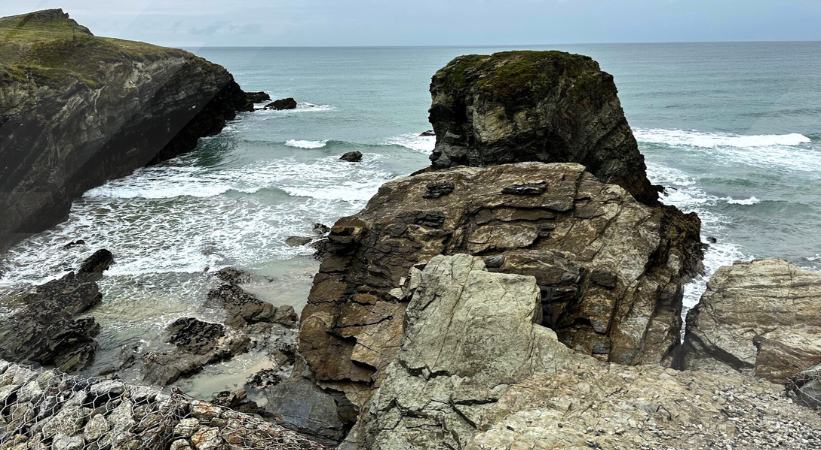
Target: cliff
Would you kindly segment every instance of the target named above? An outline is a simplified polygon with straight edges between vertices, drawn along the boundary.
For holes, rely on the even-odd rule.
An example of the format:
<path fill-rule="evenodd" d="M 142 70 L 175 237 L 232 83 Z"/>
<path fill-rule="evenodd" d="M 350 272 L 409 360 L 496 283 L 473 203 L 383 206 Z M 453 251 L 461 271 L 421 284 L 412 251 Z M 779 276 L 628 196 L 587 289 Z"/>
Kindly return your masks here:
<path fill-rule="evenodd" d="M 48 10 L 0 19 L 0 212 L 0 251 L 30 234 L 44 230 L 65 218 L 73 200 L 90 188 L 149 164 L 171 158 L 194 148 L 199 137 L 218 133 L 237 113 L 250 107 L 244 93 L 225 69 L 184 51 L 117 39 L 97 37 L 60 10 Z"/>
<path fill-rule="evenodd" d="M 430 89 L 432 97 L 430 120 L 436 135 L 436 146 L 431 158 L 434 168 L 440 169 L 460 165 L 479 166 L 530 161 L 546 162 L 577 162 L 604 182 L 620 185 L 640 201 L 647 204 L 657 204 L 659 188 L 647 180 L 645 163 L 622 109 L 613 77 L 600 69 L 599 64 L 589 57 L 556 51 L 512 51 L 486 55 L 470 55 L 458 57 L 434 75 Z"/>

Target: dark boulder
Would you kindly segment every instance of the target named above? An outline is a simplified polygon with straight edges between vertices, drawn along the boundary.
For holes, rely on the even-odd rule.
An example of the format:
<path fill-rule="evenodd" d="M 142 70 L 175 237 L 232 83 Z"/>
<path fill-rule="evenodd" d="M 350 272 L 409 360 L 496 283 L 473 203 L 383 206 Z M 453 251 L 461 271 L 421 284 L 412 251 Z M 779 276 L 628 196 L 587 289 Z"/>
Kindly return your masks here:
<path fill-rule="evenodd" d="M 431 137 L 436 136 L 436 135 L 434 130 L 428 130 L 426 131 L 421 133 L 420 136 L 425 137 Z"/>
<path fill-rule="evenodd" d="M 94 339 L 101 329 L 93 317 L 78 318 L 101 302 L 102 296 L 96 282 L 112 260 L 110 252 L 102 249 L 82 263 L 81 271 L 71 272 L 59 279 L 48 282 L 23 295 L 18 299 L 7 299 L 22 306 L 0 322 L 0 358 L 15 362 L 24 362 L 56 367 L 63 371 L 70 372 L 83 369 L 93 362 L 97 347 Z"/>
<path fill-rule="evenodd" d="M 246 92 L 246 99 L 252 104 L 260 103 L 271 100 L 270 95 L 264 92 L 260 91 L 261 92 Z"/>
<path fill-rule="evenodd" d="M 479 166 L 530 161 L 545 162 L 575 162 L 583 165 L 603 182 L 618 184 L 633 194 L 636 199 L 647 204 L 657 204 L 659 188 L 647 180 L 645 163 L 623 112 L 612 76 L 602 71 L 596 62 L 588 57 L 555 51 L 514 51 L 489 55 L 472 55 L 458 57 L 434 75 L 431 85 L 432 103 L 429 116 L 436 135 L 436 146 L 431 158 L 434 168 L 441 169 L 459 165 Z"/>
<path fill-rule="evenodd" d="M 363 156 L 361 152 L 357 151 L 353 151 L 345 153 L 338 159 L 345 161 L 350 162 L 359 162 L 361 161 Z"/>
<path fill-rule="evenodd" d="M 285 241 L 286 245 L 293 247 L 297 247 L 305 245 L 311 243 L 314 239 L 313 237 L 305 236 L 290 236 Z"/>
<path fill-rule="evenodd" d="M 291 110 L 297 108 L 297 101 L 293 98 L 286 98 L 284 99 L 280 99 L 268 104 L 263 108 L 270 110 Z"/>

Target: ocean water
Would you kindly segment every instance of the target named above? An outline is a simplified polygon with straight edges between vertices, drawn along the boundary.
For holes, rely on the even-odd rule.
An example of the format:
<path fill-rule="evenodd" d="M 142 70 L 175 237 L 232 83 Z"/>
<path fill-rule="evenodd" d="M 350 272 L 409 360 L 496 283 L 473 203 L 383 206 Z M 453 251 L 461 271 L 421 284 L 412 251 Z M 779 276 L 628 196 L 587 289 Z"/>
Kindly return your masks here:
<path fill-rule="evenodd" d="M 273 303 L 303 305 L 317 265 L 308 247 L 288 247 L 284 240 L 291 235 L 310 235 L 314 222 L 332 224 L 337 218 L 359 211 L 382 183 L 426 166 L 434 139 L 418 136 L 427 129 L 428 86 L 431 75 L 456 55 L 505 50 L 500 48 L 208 48 L 191 50 L 228 68 L 246 90 L 265 90 L 274 98 L 293 96 L 300 102 L 294 111 L 260 111 L 240 115 L 221 135 L 202 140 L 196 152 L 93 189 L 74 203 L 69 220 L 14 247 L 0 261 L 4 271 L 0 291 L 11 291 L 58 276 L 98 248 L 109 248 L 117 259 L 102 283 L 104 303 L 92 313 L 103 325 L 98 361 L 91 371 L 110 365 L 123 345 L 139 345 L 156 338 L 170 321 L 188 315 L 216 321 L 221 313 L 204 307 L 205 292 L 215 284 L 211 272 L 228 265 L 239 266 L 269 277 L 254 290 Z M 707 273 L 740 258 L 781 257 L 811 269 L 821 270 L 821 59 L 821 43 L 740 43 L 736 44 L 670 44 L 550 46 L 592 56 L 615 78 L 626 113 L 647 160 L 651 180 L 668 188 L 664 201 L 702 216 L 705 237 L 718 239 L 706 256 Z M 248 358 L 222 370 L 238 374 L 224 379 L 225 388 L 235 384 L 259 362 Z M 694 305 L 704 288 L 706 278 L 688 285 L 686 303 Z M 361 165 L 338 161 L 339 155 L 355 149 L 365 154 Z M 64 244 L 83 238 L 89 245 L 65 249 Z"/>

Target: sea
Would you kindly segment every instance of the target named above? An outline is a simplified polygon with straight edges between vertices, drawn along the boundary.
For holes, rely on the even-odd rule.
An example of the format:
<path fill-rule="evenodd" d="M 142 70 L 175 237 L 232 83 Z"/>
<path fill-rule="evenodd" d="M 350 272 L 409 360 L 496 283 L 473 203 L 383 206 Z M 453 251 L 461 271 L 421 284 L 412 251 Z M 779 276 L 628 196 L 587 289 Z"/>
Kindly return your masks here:
<path fill-rule="evenodd" d="M 89 374 L 115 364 L 122 346 L 141 346 L 160 338 L 166 325 L 177 318 L 190 316 L 219 321 L 221 312 L 210 309 L 205 301 L 207 291 L 217 285 L 212 272 L 227 266 L 238 266 L 260 276 L 249 288 L 265 300 L 302 309 L 317 265 L 309 246 L 291 247 L 284 242 L 290 236 L 311 236 L 314 223 L 334 224 L 335 219 L 358 212 L 383 183 L 425 167 L 435 139 L 419 135 L 428 129 L 429 83 L 433 73 L 457 55 L 490 53 L 514 48 L 378 47 L 374 48 L 200 48 L 188 50 L 228 68 L 246 91 L 267 91 L 272 98 L 293 97 L 299 101 L 297 110 L 244 112 L 219 135 L 203 139 L 194 152 L 92 189 L 74 202 L 68 220 L 17 245 L 0 258 L 0 294 L 15 292 L 64 274 L 97 249 L 108 248 L 117 260 L 101 283 L 104 301 L 91 313 L 102 325 L 97 359 Z M 706 274 L 686 287 L 685 305 L 696 305 L 710 275 L 721 266 L 752 258 L 779 257 L 812 270 L 821 270 L 821 43 L 699 43 L 520 46 L 514 49 L 556 49 L 593 56 L 615 78 L 622 104 L 647 162 L 649 178 L 667 189 L 663 202 L 700 214 L 704 241 L 714 240 L 706 254 Z M 266 365 L 253 353 L 210 368 L 179 386 L 193 395 L 208 397 L 211 393 L 239 386 L 246 376 Z M 365 155 L 359 165 L 338 161 L 339 155 L 356 149 Z M 67 243 L 80 239 L 87 244 L 66 248 Z"/>

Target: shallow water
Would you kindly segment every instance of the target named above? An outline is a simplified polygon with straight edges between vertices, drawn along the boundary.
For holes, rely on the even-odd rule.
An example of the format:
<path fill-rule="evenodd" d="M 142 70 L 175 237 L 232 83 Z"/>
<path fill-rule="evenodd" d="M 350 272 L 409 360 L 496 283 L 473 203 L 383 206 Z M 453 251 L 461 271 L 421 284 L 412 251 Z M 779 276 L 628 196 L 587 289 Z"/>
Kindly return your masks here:
<path fill-rule="evenodd" d="M 273 279 L 250 288 L 273 303 L 303 306 L 317 265 L 307 247 L 288 247 L 284 240 L 291 235 L 311 235 L 314 222 L 329 223 L 360 210 L 383 182 L 427 166 L 434 139 L 418 135 L 427 128 L 429 77 L 455 55 L 502 50 L 474 48 L 194 49 L 196 53 L 226 66 L 246 90 L 266 90 L 275 98 L 292 96 L 301 101 L 297 110 L 243 113 L 219 136 L 203 139 L 195 152 L 93 189 L 73 204 L 69 220 L 14 247 L 0 263 L 7 270 L 0 282 L 0 290 L 9 290 L 51 279 L 74 267 L 97 248 L 109 248 L 117 259 L 102 283 L 104 302 L 92 312 L 102 325 L 99 356 L 92 371 L 111 365 L 121 347 L 155 339 L 169 322 L 187 315 L 218 321 L 221 313 L 204 307 L 205 293 L 216 283 L 210 273 L 224 266 L 239 266 Z M 719 239 L 706 255 L 708 273 L 737 259 L 777 256 L 810 268 L 821 269 L 821 246 L 817 237 L 821 217 L 821 43 L 563 46 L 567 50 L 592 55 L 615 77 L 626 113 L 648 162 L 649 177 L 668 188 L 664 201 L 699 213 L 704 223 L 704 235 Z M 200 395 L 237 384 L 256 363 L 240 357 L 233 365 L 216 366 L 184 387 Z M 687 303 L 695 303 L 706 285 L 703 279 L 687 287 Z M 361 165 L 338 161 L 339 155 L 355 149 L 365 154 Z M 83 238 L 89 245 L 64 250 L 65 243 Z"/>

